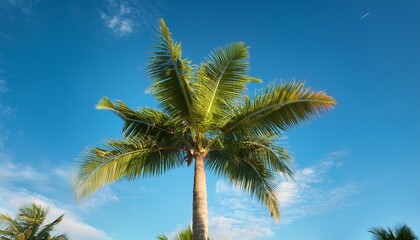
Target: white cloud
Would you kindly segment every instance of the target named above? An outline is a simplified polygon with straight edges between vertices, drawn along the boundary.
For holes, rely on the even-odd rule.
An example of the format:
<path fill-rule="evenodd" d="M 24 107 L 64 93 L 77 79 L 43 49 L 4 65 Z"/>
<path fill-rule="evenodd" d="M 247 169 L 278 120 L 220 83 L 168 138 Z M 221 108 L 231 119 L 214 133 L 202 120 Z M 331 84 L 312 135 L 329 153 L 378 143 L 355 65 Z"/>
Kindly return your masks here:
<path fill-rule="evenodd" d="M 209 235 L 213 238 L 223 240 L 237 239 L 248 240 L 265 239 L 274 235 L 271 226 L 273 222 L 269 217 L 268 213 L 252 199 L 243 195 L 240 189 L 225 182 L 225 181 L 220 180 L 216 182 L 215 190 L 219 197 L 219 207 L 210 209 L 209 212 Z"/>
<path fill-rule="evenodd" d="M 209 234 L 212 238 L 216 239 L 225 240 L 237 239 L 246 240 L 265 239 L 273 236 L 274 234 L 271 228 L 272 224 L 270 220 L 265 217 L 261 216 L 254 216 L 252 211 L 245 210 L 243 211 L 234 211 L 228 216 L 222 216 L 225 214 L 217 214 L 211 213 L 209 219 Z"/>
<path fill-rule="evenodd" d="M 342 166 L 341 159 L 349 155 L 349 151 L 346 149 L 338 151 L 331 152 L 326 158 L 312 166 L 296 170 L 293 180 L 288 180 L 280 176 L 283 181 L 279 184 L 277 192 L 282 210 L 282 215 L 281 222 L 285 224 L 291 223 L 297 219 L 311 215 L 329 212 L 335 209 L 347 206 L 348 201 L 343 201 L 357 192 L 360 187 L 356 182 L 352 182 L 344 183 L 339 185 L 332 183 L 328 176 L 330 172 Z"/>
<path fill-rule="evenodd" d="M 81 204 L 58 202 L 34 191 L 38 185 L 42 185 L 42 190 L 51 189 L 53 193 L 59 185 L 61 189 L 69 186 L 69 181 L 67 173 L 69 168 L 57 168 L 51 171 L 38 171 L 29 165 L 15 162 L 12 156 L 4 153 L 3 149 L 0 149 L 0 212 L 6 212 L 13 216 L 20 206 L 34 202 L 40 204 L 49 208 L 49 213 L 46 222 L 51 222 L 65 212 L 64 220 L 57 226 L 56 233 L 67 233 L 70 239 L 85 240 L 111 240 L 113 239 L 104 232 L 86 223 L 78 217 L 78 213 L 81 214 L 97 208 L 107 203 L 118 200 L 111 190 L 106 188 L 90 199 Z M 32 186 L 33 190 L 29 191 L 20 186 Z M 54 188 L 49 185 L 50 182 L 56 184 Z"/>
<path fill-rule="evenodd" d="M 3 183 L 7 180 L 8 183 L 18 181 L 23 181 L 34 180 L 39 181 L 46 180 L 46 176 L 43 174 L 39 173 L 32 168 L 31 166 L 22 164 L 17 164 L 12 162 L 11 159 L 12 157 L 2 151 L 0 151 L 0 166 L 2 166 L 0 169 L 0 179 Z"/>
<path fill-rule="evenodd" d="M 19 207 L 25 204 L 36 203 L 48 208 L 49 212 L 46 221 L 47 223 L 52 221 L 64 213 L 66 213 L 61 223 L 57 225 L 56 232 L 59 233 L 66 233 L 70 239 L 87 240 L 112 240 L 112 238 L 103 231 L 95 228 L 86 223 L 81 220 L 73 213 L 71 209 L 60 207 L 57 205 L 61 205 L 43 196 L 35 194 L 23 189 L 17 190 L 16 189 L 12 190 L 0 187 L 0 210 L 3 212 L 8 212 L 12 217 L 16 213 Z"/>
<path fill-rule="evenodd" d="M 104 187 L 89 198 L 78 205 L 78 209 L 84 212 L 89 212 L 87 211 L 95 210 L 109 203 L 119 201 L 119 199 L 114 193 L 111 189 L 110 187 Z"/>
<path fill-rule="evenodd" d="M 124 36 L 132 32 L 133 32 L 133 21 L 130 16 L 130 8 L 122 4 L 119 6 L 119 10 L 117 10 L 112 14 L 108 14 L 104 12 L 101 12 L 101 19 L 104 20 L 106 26 L 118 35 Z"/>
<path fill-rule="evenodd" d="M 16 182 L 28 184 L 33 184 L 38 181 L 46 182 L 51 181 L 55 182 L 61 179 L 54 178 L 54 174 L 46 172 L 42 174 L 38 172 L 28 165 L 18 164 L 13 162 L 10 156 L 0 152 L 0 164 L 3 168 L 0 168 L 0 180 L 2 184 L 0 187 L 0 212 L 7 212 L 12 215 L 16 212 L 18 208 L 24 204 L 35 202 L 49 208 L 49 212 L 47 222 L 53 220 L 65 212 L 64 220 L 58 225 L 56 229 L 58 233 L 67 233 L 70 239 L 87 240 L 112 240 L 104 231 L 97 229 L 81 220 L 76 213 L 80 213 L 95 209 L 109 202 L 119 200 L 114 195 L 110 189 L 104 191 L 100 191 L 97 195 L 81 204 L 65 204 L 57 202 L 44 196 L 20 187 Z M 65 180 L 64 184 L 69 184 Z M 50 188 L 45 185 L 44 188 Z"/>
<path fill-rule="evenodd" d="M 106 0 L 106 4 L 105 8 L 100 11 L 100 16 L 104 23 L 107 28 L 113 33 L 119 36 L 126 36 L 145 26 L 150 24 L 152 22 L 156 22 L 158 14 L 158 6 L 156 6 L 157 1 L 152 3 L 156 5 L 149 4 L 147 0 Z"/>
<path fill-rule="evenodd" d="M 318 214 L 322 214 L 351 205 L 349 198 L 361 189 L 357 182 L 339 183 L 334 183 L 329 176 L 330 172 L 342 166 L 341 160 L 349 155 L 349 151 L 345 149 L 339 151 L 331 152 L 326 158 L 311 166 L 295 170 L 295 176 L 293 180 L 288 180 L 279 175 L 280 181 L 277 192 L 281 208 L 280 224 L 289 224 L 296 220 L 311 215 Z M 267 210 L 253 199 L 242 194 L 240 190 L 227 184 L 225 181 L 220 180 L 216 182 L 215 190 L 219 197 L 219 207 L 210 210 L 210 216 L 209 220 L 210 230 L 210 235 L 217 239 L 242 239 L 251 240 L 266 239 L 273 236 L 274 221 L 271 219 Z"/>

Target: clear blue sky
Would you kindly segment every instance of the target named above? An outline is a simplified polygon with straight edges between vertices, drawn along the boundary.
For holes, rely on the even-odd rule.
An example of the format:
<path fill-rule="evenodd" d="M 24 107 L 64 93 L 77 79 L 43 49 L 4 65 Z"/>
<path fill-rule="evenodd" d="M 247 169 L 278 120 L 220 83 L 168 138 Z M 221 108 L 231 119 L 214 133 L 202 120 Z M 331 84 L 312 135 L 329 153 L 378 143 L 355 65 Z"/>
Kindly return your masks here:
<path fill-rule="evenodd" d="M 272 222 L 267 211 L 253 200 L 231 188 L 221 179 L 208 175 L 208 185 L 210 234 L 219 239 L 263 240 L 268 239 L 300 240 L 371 239 L 368 229 L 377 226 L 387 227 L 405 222 L 420 236 L 420 2 L 416 0 L 398 1 L 212 1 L 83 0 L 0 0 L 0 210 L 12 212 L 22 203 L 32 200 L 49 205 L 52 217 L 66 211 L 66 217 L 59 230 L 78 240 L 111 240 L 154 239 L 158 233 L 170 233 L 191 223 L 192 169 L 187 167 L 170 172 L 162 177 L 129 182 L 118 182 L 104 189 L 87 202 L 78 203 L 70 184 L 76 159 L 86 146 L 100 145 L 105 139 L 120 137 L 121 121 L 112 113 L 95 110 L 94 106 L 102 96 L 123 100 L 131 107 L 156 106 L 155 98 L 144 91 L 150 83 L 145 70 L 159 17 L 164 18 L 174 34 L 174 38 L 183 43 L 184 55 L 198 64 L 211 49 L 235 41 L 242 41 L 251 46 L 251 75 L 262 78 L 265 82 L 260 86 L 252 85 L 250 90 L 261 87 L 275 79 L 283 81 L 297 79 L 318 90 L 325 90 L 339 102 L 330 114 L 287 133 L 288 138 L 283 141 L 293 154 L 296 164 L 294 181 L 279 182 L 279 194 L 282 204 L 282 217 L 279 225 Z"/>

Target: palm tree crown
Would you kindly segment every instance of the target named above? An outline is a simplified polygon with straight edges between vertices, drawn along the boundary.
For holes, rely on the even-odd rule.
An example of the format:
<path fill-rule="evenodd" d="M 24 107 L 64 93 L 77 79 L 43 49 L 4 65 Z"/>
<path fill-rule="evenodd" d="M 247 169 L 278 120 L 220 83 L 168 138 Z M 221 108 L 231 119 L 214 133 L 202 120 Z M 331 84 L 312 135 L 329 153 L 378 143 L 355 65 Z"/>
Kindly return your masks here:
<path fill-rule="evenodd" d="M 241 42 L 231 44 L 215 50 L 199 65 L 192 65 L 188 59 L 182 58 L 181 44 L 174 41 L 165 22 L 161 19 L 155 47 L 148 65 L 148 73 L 153 82 L 149 89 L 159 102 L 160 109 L 144 108 L 133 110 L 120 101 L 112 101 L 105 97 L 98 103 L 97 108 L 109 110 L 117 114 L 123 121 L 123 140 L 108 140 L 103 146 L 89 149 L 82 155 L 76 185 L 78 196 L 84 198 L 106 184 L 123 179 L 132 180 L 143 177 L 160 175 L 171 169 L 194 163 L 193 226 L 194 240 L 203 240 L 207 239 L 207 201 L 205 177 L 205 169 L 226 179 L 256 198 L 267 207 L 273 218 L 277 219 L 279 215 L 278 200 L 275 193 L 277 172 L 292 176 L 291 161 L 285 149 L 276 142 L 285 130 L 311 119 L 332 108 L 335 103 L 334 99 L 323 92 L 316 92 L 297 82 L 281 83 L 273 83 L 251 96 L 243 95 L 249 82 L 261 82 L 260 79 L 248 76 L 248 46 Z"/>
<path fill-rule="evenodd" d="M 36 204 L 32 204 L 31 206 L 24 206 L 20 208 L 18 216 L 14 219 L 9 216 L 10 215 L 4 214 L 0 214 L 0 240 L 68 240 L 67 236 L 63 234 L 51 236 L 51 232 L 53 231 L 55 226 L 60 223 L 63 218 L 64 214 L 60 216 L 52 222 L 45 225 L 42 225 L 47 215 L 48 211 L 41 206 Z"/>
<path fill-rule="evenodd" d="M 388 227 L 387 229 L 381 228 L 374 228 L 369 231 L 369 232 L 373 234 L 375 240 L 415 240 L 419 239 L 417 237 L 407 225 L 401 225 L 403 226 L 396 227 L 394 232 L 391 228 Z"/>
<path fill-rule="evenodd" d="M 176 235 L 174 240 L 193 240 L 193 236 L 192 229 L 190 225 L 189 225 L 184 229 L 179 229 Z M 162 234 L 157 237 L 158 240 L 169 240 L 168 236 L 164 234 Z M 207 240 L 210 240 L 210 238 L 207 238 Z"/>

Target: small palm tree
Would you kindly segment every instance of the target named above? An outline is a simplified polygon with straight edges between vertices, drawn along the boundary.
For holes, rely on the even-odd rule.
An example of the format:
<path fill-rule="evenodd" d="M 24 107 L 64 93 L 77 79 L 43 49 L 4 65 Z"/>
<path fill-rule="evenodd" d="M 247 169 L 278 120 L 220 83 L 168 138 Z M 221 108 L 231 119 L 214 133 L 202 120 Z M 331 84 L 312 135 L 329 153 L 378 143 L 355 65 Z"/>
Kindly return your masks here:
<path fill-rule="evenodd" d="M 401 225 L 403 226 L 396 227 L 394 231 L 392 231 L 392 229 L 388 227 L 387 229 L 381 228 L 374 228 L 369 231 L 369 232 L 373 234 L 375 240 L 415 240 L 419 239 L 417 237 L 411 229 L 406 225 Z"/>
<path fill-rule="evenodd" d="M 278 200 L 276 194 L 276 174 L 281 173 L 292 176 L 291 161 L 285 149 L 278 145 L 278 140 L 286 130 L 309 120 L 332 108 L 335 103 L 334 99 L 323 92 L 317 92 L 305 87 L 303 83 L 294 82 L 277 84 L 273 83 L 253 96 L 243 95 L 249 82 L 261 82 L 261 80 L 247 75 L 249 65 L 248 60 L 248 47 L 242 42 L 230 44 L 213 52 L 198 66 L 183 58 L 181 44 L 174 41 L 165 22 L 161 20 L 154 53 L 149 61 L 148 74 L 153 81 L 150 90 L 160 103 L 160 109 L 144 108 L 133 110 L 121 101 L 113 102 L 107 98 L 103 98 L 96 108 L 109 110 L 115 113 L 124 121 L 123 130 L 124 138 L 120 140 L 109 140 L 103 146 L 89 149 L 81 156 L 82 160 L 79 166 L 76 187 L 79 198 L 85 198 L 103 186 L 122 179 L 133 180 L 143 177 L 160 175 L 172 169 L 185 165 L 190 166 L 194 161 L 193 200 L 193 240 L 206 240 L 208 233 L 208 217 L 206 183 L 206 170 L 226 179 L 249 194 L 255 197 L 269 209 L 271 216 L 275 219 L 279 218 Z"/>
<path fill-rule="evenodd" d="M 177 234 L 175 239 L 173 240 L 193 240 L 193 236 L 192 229 L 190 225 L 189 225 L 184 229 L 182 229 L 178 230 L 178 234 Z M 160 240 L 169 240 L 169 238 L 164 234 L 160 234 L 157 239 Z M 210 240 L 210 238 L 207 238 L 207 240 Z"/>
<path fill-rule="evenodd" d="M 17 217 L 13 219 L 9 215 L 5 214 L 0 214 L 0 240 L 68 240 L 67 236 L 63 234 L 51 236 L 51 232 L 53 231 L 55 226 L 62 221 L 64 214 L 60 216 L 52 222 L 46 225 L 42 225 L 45 220 L 48 210 L 37 204 L 33 204 L 30 206 L 24 206 L 19 209 L 19 212 Z"/>

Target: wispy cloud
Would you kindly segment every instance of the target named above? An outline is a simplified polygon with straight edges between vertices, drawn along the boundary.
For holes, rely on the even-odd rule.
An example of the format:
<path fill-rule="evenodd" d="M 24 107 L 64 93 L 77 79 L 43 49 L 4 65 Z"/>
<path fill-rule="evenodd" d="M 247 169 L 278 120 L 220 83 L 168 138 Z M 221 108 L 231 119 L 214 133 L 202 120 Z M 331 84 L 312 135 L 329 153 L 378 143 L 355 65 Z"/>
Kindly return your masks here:
<path fill-rule="evenodd" d="M 245 240 L 266 239 L 274 235 L 272 228 L 272 220 L 268 217 L 268 213 L 252 199 L 244 196 L 242 192 L 236 187 L 228 185 L 225 181 L 219 180 L 216 184 L 216 192 L 219 197 L 219 207 L 209 209 L 209 235 L 216 239 L 241 239 Z"/>
<path fill-rule="evenodd" d="M 9 134 L 9 130 L 6 130 L 8 129 L 4 127 L 4 121 L 5 117 L 10 116 L 14 111 L 15 113 L 15 109 L 8 104 L 4 102 L 4 95 L 8 93 L 10 91 L 8 87 L 7 86 L 7 82 L 4 78 L 3 76 L 5 72 L 4 70 L 0 68 L 0 151 L 3 151 L 5 142 L 8 138 Z M 0 162 L 2 157 L 3 158 L 6 156 L 0 156 Z M 0 171 L 0 179 L 1 177 L 1 169 Z"/>
<path fill-rule="evenodd" d="M 360 19 L 361 20 L 365 18 L 369 15 L 370 15 L 370 12 L 367 12 L 367 13 L 363 15 Z"/>
<path fill-rule="evenodd" d="M 132 33 L 153 22 L 155 22 L 158 15 L 158 10 L 159 6 L 157 6 L 156 2 L 152 2 L 144 0 L 106 0 L 106 4 L 105 8 L 100 11 L 100 16 L 103 21 L 105 25 L 110 31 L 118 36 L 127 36 Z M 156 5 L 152 5 L 152 3 Z"/>
<path fill-rule="evenodd" d="M 4 185 L 5 182 L 9 183 L 19 181 L 32 181 L 34 180 L 39 181 L 46 180 L 46 176 L 36 171 L 30 166 L 24 164 L 14 163 L 11 161 L 12 157 L 11 155 L 7 154 L 0 150 L 0 166 L 2 166 L 0 169 L 0 179 Z"/>
<path fill-rule="evenodd" d="M 82 211 L 83 212 L 90 212 L 90 211 L 99 209 L 101 207 L 110 203 L 119 201 L 119 199 L 111 189 L 110 187 L 104 187 L 92 196 L 84 201 L 77 205 L 78 210 Z"/>
<path fill-rule="evenodd" d="M 209 235 L 215 239 L 234 239 L 249 240 L 266 239 L 271 237 L 275 234 L 272 229 L 272 221 L 266 217 L 262 216 L 256 216 L 253 211 L 249 211 L 249 209 L 244 209 L 241 211 L 233 211 L 227 214 L 215 213 L 211 212 L 210 214 L 209 229 L 210 233 Z"/>
<path fill-rule="evenodd" d="M 101 191 L 93 197 L 78 205 L 75 201 L 60 202 L 48 197 L 45 194 L 45 189 L 50 189 L 53 193 L 58 186 L 62 190 L 69 187 L 69 176 L 73 175 L 68 167 L 57 168 L 53 170 L 46 170 L 45 168 L 41 171 L 26 163 L 22 163 L 13 159 L 13 155 L 5 153 L 4 149 L 0 149 L 0 212 L 8 212 L 11 216 L 17 211 L 20 206 L 33 202 L 38 203 L 49 208 L 49 212 L 47 221 L 52 221 L 65 212 L 64 220 L 58 225 L 56 230 L 60 233 L 67 233 L 71 239 L 86 240 L 112 240 L 112 238 L 103 231 L 92 226 L 83 221 L 79 216 L 87 213 L 113 201 L 119 201 L 110 189 L 106 188 Z M 36 189 L 42 189 L 43 195 Z M 31 191 L 27 190 L 26 186 L 30 187 Z M 39 188 L 38 185 L 43 186 Z"/>
<path fill-rule="evenodd" d="M 67 233 L 70 239 L 87 240 L 112 240 L 112 238 L 103 231 L 96 228 L 82 221 L 74 212 L 71 208 L 62 207 L 62 205 L 44 196 L 35 194 L 23 189 L 15 190 L 17 189 L 12 190 L 0 187 L 0 207 L 1 205 L 0 212 L 7 212 L 13 216 L 21 205 L 32 203 L 36 203 L 46 207 L 50 210 L 47 216 L 46 222 L 51 222 L 59 216 L 65 213 L 65 216 L 60 224 L 57 226 L 56 231 L 59 233 Z"/>
<path fill-rule="evenodd" d="M 334 210 L 348 206 L 350 202 L 345 200 L 360 190 L 360 185 L 356 182 L 335 183 L 329 176 L 332 171 L 340 168 L 343 164 L 341 160 L 349 155 L 349 151 L 345 149 L 344 150 L 332 152 L 323 160 L 309 167 L 299 169 L 295 172 L 295 176 L 293 180 L 287 180 L 283 178 L 278 188 L 278 195 L 280 203 L 282 207 L 282 223 L 287 224 L 291 223 L 296 220 L 310 215 L 327 213 Z"/>
<path fill-rule="evenodd" d="M 0 170 L 0 180 L 2 184 L 0 187 L 0 212 L 7 212 L 12 215 L 16 212 L 18 208 L 24 204 L 35 202 L 49 208 L 49 212 L 47 221 L 51 221 L 65 212 L 65 216 L 63 220 L 58 226 L 56 230 L 60 233 L 67 233 L 71 239 L 88 240 L 112 240 L 112 238 L 103 231 L 92 226 L 80 219 L 79 215 L 88 212 L 113 201 L 118 201 L 118 199 L 109 188 L 101 191 L 92 198 L 80 204 L 74 203 L 66 203 L 58 202 L 34 191 L 30 191 L 18 186 L 22 183 L 31 185 L 33 182 L 42 181 L 45 183 L 49 181 L 56 181 L 60 179 L 54 178 L 54 173 L 45 172 L 42 174 L 36 171 L 30 166 L 12 162 L 11 157 L 3 153 L 0 153 L 0 164 L 2 167 Z M 17 185 L 16 181 L 20 182 Z"/>
<path fill-rule="evenodd" d="M 279 176 L 280 181 L 277 192 L 281 207 L 281 224 L 289 224 L 298 219 L 317 214 L 323 214 L 341 208 L 349 206 L 352 202 L 348 199 L 354 194 L 360 190 L 360 185 L 356 182 L 335 183 L 330 176 L 331 172 L 341 167 L 343 164 L 342 160 L 348 156 L 350 152 L 346 149 L 332 152 L 323 159 L 312 166 L 295 170 L 295 176 L 293 180 L 287 180 L 280 175 Z M 233 187 L 221 180 L 216 183 L 215 190 L 219 197 L 219 206 L 210 210 L 210 219 L 209 217 L 210 233 L 217 239 L 234 239 L 234 237 L 241 236 L 237 239 L 255 240 L 258 239 L 266 239 L 273 236 L 274 222 L 270 219 L 268 211 L 251 198 L 244 196 L 239 189 Z"/>
<path fill-rule="evenodd" d="M 133 32 L 134 22 L 134 20 L 131 15 L 132 11 L 131 7 L 128 6 L 123 3 L 118 4 L 114 4 L 114 2 L 110 0 L 110 7 L 108 7 L 113 9 L 109 10 L 107 14 L 106 12 L 101 12 L 101 19 L 104 20 L 106 26 L 112 31 L 118 35 L 124 36 L 132 32 Z"/>
<path fill-rule="evenodd" d="M 4 1 L 10 6 L 23 12 L 23 13 L 27 13 L 31 12 L 33 7 L 39 0 L 2 0 L 0 2 Z"/>
<path fill-rule="evenodd" d="M 0 117 L 8 116 L 14 112 L 14 109 L 10 106 L 9 105 L 4 103 L 3 99 L 5 94 L 10 91 L 7 86 L 7 82 L 2 76 L 4 73 L 4 71 L 0 69 Z"/>

